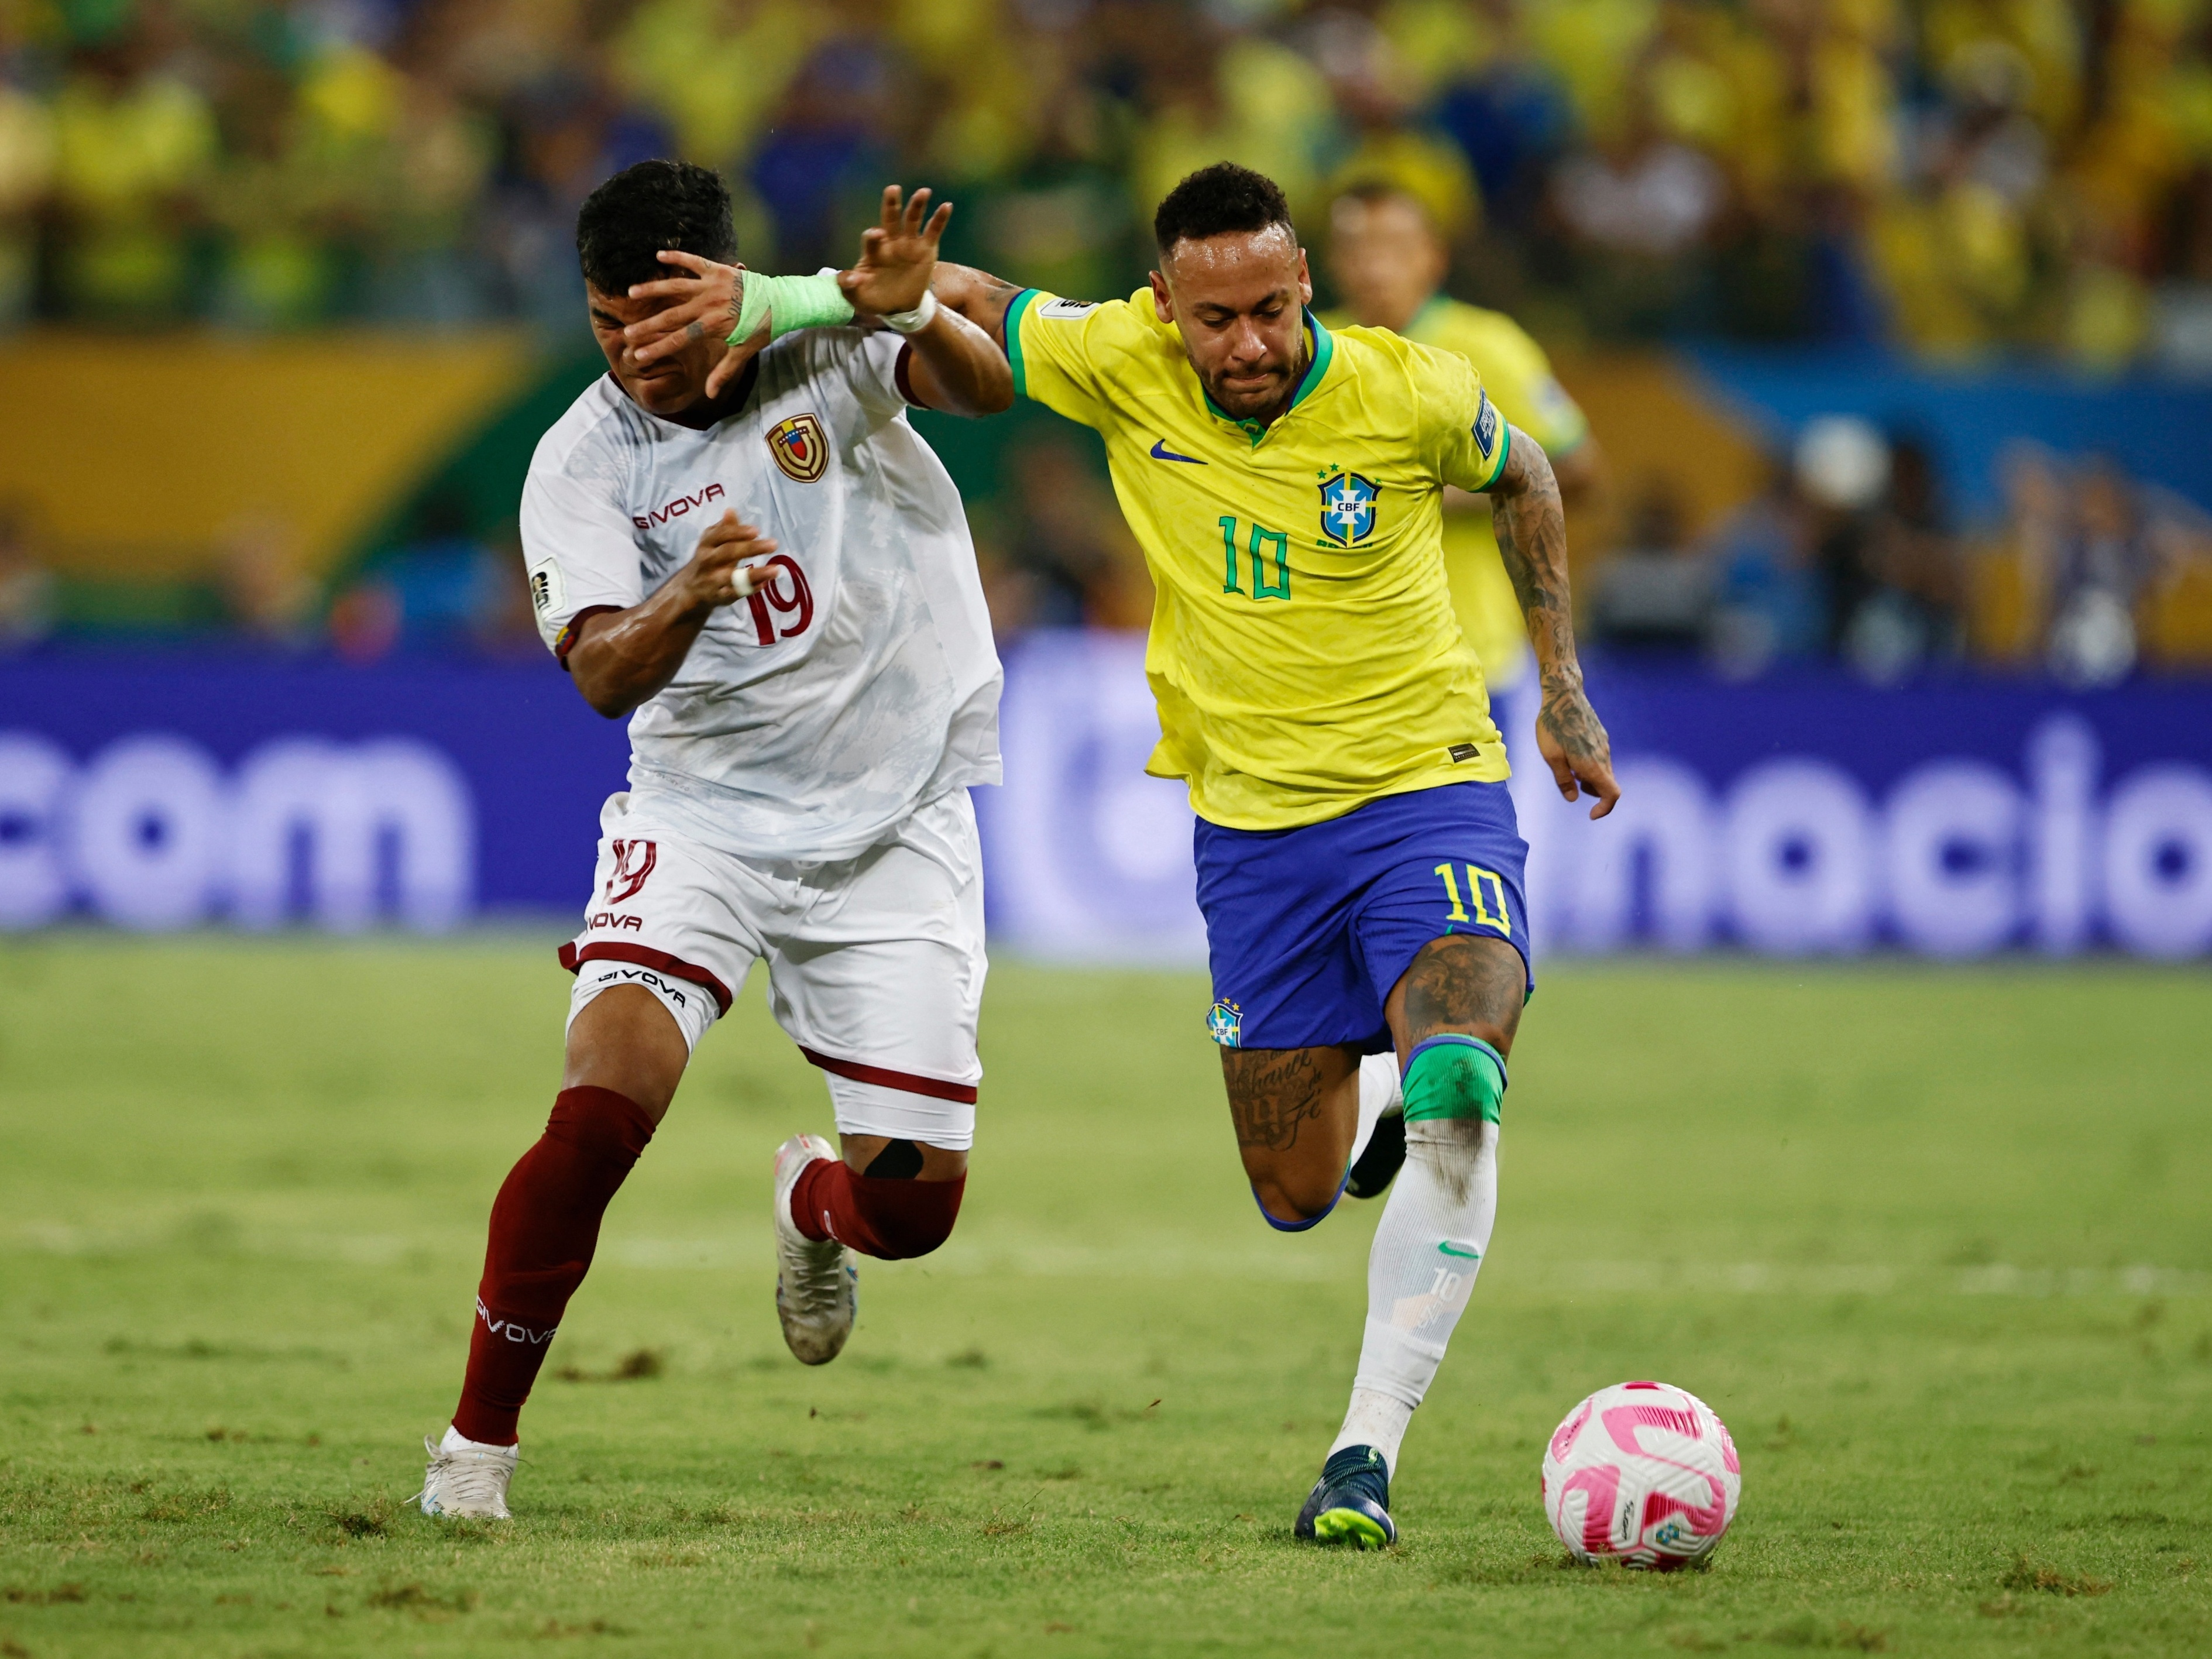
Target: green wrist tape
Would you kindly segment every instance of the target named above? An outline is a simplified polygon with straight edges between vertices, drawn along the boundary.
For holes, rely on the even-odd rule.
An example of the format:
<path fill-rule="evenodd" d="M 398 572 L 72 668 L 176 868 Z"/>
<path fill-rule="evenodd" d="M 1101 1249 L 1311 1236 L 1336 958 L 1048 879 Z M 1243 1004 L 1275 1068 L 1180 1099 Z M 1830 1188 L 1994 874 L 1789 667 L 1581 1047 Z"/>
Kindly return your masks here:
<path fill-rule="evenodd" d="M 728 344 L 739 345 L 753 338 L 765 318 L 770 321 L 770 339 L 805 328 L 844 325 L 852 321 L 855 313 L 832 275 L 770 276 L 748 270 L 743 275 L 739 313 L 736 325 L 727 337 Z"/>
<path fill-rule="evenodd" d="M 1491 1044 L 1470 1036 L 1446 1033 L 1426 1040 L 1413 1048 L 1403 1079 L 1404 1120 L 1408 1123 L 1434 1119 L 1476 1118 L 1492 1123 L 1501 1122 L 1502 1098 L 1508 1083 L 1502 1057 Z"/>

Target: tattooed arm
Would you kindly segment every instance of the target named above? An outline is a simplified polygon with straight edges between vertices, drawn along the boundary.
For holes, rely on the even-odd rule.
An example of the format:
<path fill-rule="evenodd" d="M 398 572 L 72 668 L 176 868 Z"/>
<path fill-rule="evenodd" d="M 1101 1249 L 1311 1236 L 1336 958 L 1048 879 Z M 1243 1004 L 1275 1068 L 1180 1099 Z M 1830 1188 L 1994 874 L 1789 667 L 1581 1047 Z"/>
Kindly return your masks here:
<path fill-rule="evenodd" d="M 1621 793 L 1613 776 L 1608 738 L 1588 702 L 1574 643 L 1560 490 L 1547 458 L 1540 446 L 1517 428 L 1511 429 L 1506 464 L 1491 487 L 1494 529 L 1501 556 L 1527 620 L 1540 674 L 1543 700 L 1536 721 L 1538 744 L 1564 798 L 1573 802 L 1585 793 L 1592 799 L 1591 818 L 1609 813 Z"/>
<path fill-rule="evenodd" d="M 1017 285 L 972 267 L 939 260 L 933 275 L 932 286 L 939 302 L 978 325 L 1004 350 L 1006 313 L 1012 300 L 1023 290 Z"/>

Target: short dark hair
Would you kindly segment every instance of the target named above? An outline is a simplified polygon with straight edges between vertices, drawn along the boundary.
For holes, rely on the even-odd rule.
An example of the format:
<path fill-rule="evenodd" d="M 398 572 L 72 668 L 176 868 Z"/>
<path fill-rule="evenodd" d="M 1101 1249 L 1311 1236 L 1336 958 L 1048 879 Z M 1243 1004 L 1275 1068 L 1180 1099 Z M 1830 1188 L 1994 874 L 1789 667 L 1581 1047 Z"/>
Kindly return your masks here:
<path fill-rule="evenodd" d="M 656 159 L 638 162 L 608 179 L 590 193 L 579 211 L 576 231 L 579 257 L 586 280 L 604 295 L 622 295 L 632 284 L 656 280 L 669 271 L 654 256 L 662 249 L 681 250 L 720 263 L 733 262 L 737 250 L 731 196 L 722 179 L 712 170 L 687 162 Z"/>
<path fill-rule="evenodd" d="M 1161 201 L 1153 222 L 1157 246 L 1164 254 L 1182 239 L 1200 240 L 1224 234 L 1261 231 L 1278 223 L 1295 234 L 1288 204 L 1280 186 L 1265 175 L 1229 161 L 1220 161 L 1188 175 Z"/>

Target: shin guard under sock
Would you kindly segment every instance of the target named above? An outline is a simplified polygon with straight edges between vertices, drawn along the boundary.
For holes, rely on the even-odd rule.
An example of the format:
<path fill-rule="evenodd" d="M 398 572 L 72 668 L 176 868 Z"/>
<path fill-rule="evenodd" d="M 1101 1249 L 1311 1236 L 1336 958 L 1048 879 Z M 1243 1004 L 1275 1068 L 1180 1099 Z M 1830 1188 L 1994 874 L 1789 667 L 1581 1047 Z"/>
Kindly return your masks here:
<path fill-rule="evenodd" d="M 948 1182 L 857 1175 L 840 1159 L 817 1158 L 799 1176 L 791 1194 L 792 1218 L 802 1234 L 815 1240 L 831 1238 L 866 1255 L 889 1260 L 915 1258 L 936 1249 L 951 1233 L 964 1192 L 965 1177 Z"/>
<path fill-rule="evenodd" d="M 1466 1306 L 1492 1232 L 1497 1208 L 1498 1126 L 1477 1117 L 1408 1122 L 1407 1162 L 1390 1192 L 1370 1249 L 1368 1313 L 1350 1412 L 1336 1443 L 1377 1445 L 1395 1474 L 1397 1437 L 1432 1381 L 1458 1318 Z"/>
<path fill-rule="evenodd" d="M 605 1210 L 647 1143 L 655 1126 L 642 1107 L 615 1091 L 586 1086 L 560 1092 L 543 1137 L 514 1166 L 495 1200 L 464 1388 L 453 1424 L 469 1440 L 495 1445 L 515 1443 L 517 1421 L 568 1300 L 589 1267 Z"/>

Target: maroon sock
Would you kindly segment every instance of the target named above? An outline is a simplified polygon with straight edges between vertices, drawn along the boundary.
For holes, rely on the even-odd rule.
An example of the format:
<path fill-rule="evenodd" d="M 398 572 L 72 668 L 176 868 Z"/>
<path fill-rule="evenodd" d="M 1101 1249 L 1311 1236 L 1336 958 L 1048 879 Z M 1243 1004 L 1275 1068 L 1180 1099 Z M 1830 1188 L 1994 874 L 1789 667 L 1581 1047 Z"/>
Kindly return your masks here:
<path fill-rule="evenodd" d="M 453 1420 L 457 1431 L 470 1440 L 501 1445 L 515 1443 L 517 1421 L 568 1302 L 589 1267 L 605 1210 L 654 1132 L 645 1109 L 614 1090 L 581 1086 L 560 1092 L 544 1134 L 513 1168 L 495 1200 L 463 1391 Z"/>
<path fill-rule="evenodd" d="M 800 1174 L 792 1193 L 793 1216 L 802 1234 L 815 1239 L 833 1238 L 862 1254 L 883 1259 L 904 1259 L 927 1255 L 940 1245 L 951 1232 L 964 1192 L 965 1177 L 947 1181 L 872 1177 L 856 1174 L 842 1160 L 824 1158 L 814 1161 Z"/>

